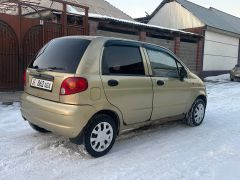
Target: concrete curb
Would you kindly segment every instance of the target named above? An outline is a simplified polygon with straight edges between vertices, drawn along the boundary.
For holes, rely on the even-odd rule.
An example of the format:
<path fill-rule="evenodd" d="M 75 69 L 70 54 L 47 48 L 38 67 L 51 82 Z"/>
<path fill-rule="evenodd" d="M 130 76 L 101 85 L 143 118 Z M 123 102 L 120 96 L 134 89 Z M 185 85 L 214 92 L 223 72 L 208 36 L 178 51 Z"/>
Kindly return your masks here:
<path fill-rule="evenodd" d="M 14 92 L 0 92 L 0 104 L 10 105 L 14 103 L 12 102 L 20 102 L 20 98 L 23 92 L 21 91 L 18 91 Z"/>

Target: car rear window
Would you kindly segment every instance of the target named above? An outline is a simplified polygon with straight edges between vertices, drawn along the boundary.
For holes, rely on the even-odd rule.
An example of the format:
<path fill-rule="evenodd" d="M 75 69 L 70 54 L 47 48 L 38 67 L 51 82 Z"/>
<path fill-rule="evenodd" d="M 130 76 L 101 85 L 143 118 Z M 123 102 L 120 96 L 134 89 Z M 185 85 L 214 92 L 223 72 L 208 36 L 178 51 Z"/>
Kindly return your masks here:
<path fill-rule="evenodd" d="M 78 66 L 83 55 L 91 41 L 90 40 L 82 39 L 61 38 L 59 39 L 55 39 L 51 41 L 42 48 L 29 66 L 29 68 L 38 69 L 50 69 L 53 71 L 57 71 L 67 73 L 75 73 Z"/>

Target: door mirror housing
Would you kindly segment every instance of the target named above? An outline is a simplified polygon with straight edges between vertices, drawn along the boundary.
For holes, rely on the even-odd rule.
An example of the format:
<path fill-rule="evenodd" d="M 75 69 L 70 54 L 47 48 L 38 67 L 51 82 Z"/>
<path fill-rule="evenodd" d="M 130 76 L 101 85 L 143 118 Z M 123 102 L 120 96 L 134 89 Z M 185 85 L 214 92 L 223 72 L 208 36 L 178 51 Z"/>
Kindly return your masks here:
<path fill-rule="evenodd" d="M 185 68 L 183 66 L 180 70 L 179 74 L 180 78 L 181 81 L 185 80 L 183 79 L 187 77 L 187 72 Z"/>

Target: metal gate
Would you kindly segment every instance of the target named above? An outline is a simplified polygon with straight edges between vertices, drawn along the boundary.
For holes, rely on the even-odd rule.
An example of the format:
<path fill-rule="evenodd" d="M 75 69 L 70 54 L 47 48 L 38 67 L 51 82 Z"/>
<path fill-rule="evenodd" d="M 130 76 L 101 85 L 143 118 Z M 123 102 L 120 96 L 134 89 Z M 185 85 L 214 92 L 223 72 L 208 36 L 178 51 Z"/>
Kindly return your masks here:
<path fill-rule="evenodd" d="M 29 30 L 25 35 L 23 41 L 23 54 L 22 58 L 21 63 L 23 67 L 23 69 L 26 69 L 27 65 L 28 65 L 39 50 L 43 45 L 42 26 L 38 25 L 40 26 L 35 26 L 29 29 Z"/>
<path fill-rule="evenodd" d="M 62 35 L 62 24 L 57 23 L 45 22 L 44 27 L 44 43 L 46 43 L 55 38 L 61 37 Z"/>
<path fill-rule="evenodd" d="M 60 4 L 59 9 L 43 7 L 38 4 L 39 3 L 7 0 L 5 1 L 0 1 L 0 9 L 4 11 L 0 11 L 0 91 L 14 91 L 23 89 L 23 78 L 25 69 L 42 46 L 51 40 L 58 37 L 70 35 L 88 35 L 88 7 L 82 5 L 61 0 L 51 0 Z M 84 10 L 81 21 L 77 25 L 79 26 L 70 27 L 71 21 L 68 21 L 68 17 L 75 16 L 79 16 L 73 14 L 69 15 L 67 12 L 67 6 L 77 7 Z M 52 16 L 43 16 L 44 12 L 50 12 Z M 56 20 L 52 18 L 56 16 Z"/>
<path fill-rule="evenodd" d="M 68 26 L 67 31 L 67 35 L 73 35 L 84 34 L 84 28 L 79 26 L 75 26 L 71 25 L 72 26 Z"/>
<path fill-rule="evenodd" d="M 0 91 L 3 90 L 8 90 L 17 89 L 18 87 L 19 81 L 20 79 L 18 75 L 19 75 L 19 63 L 18 58 L 19 60 L 19 55 L 18 40 L 16 35 L 12 28 L 9 25 L 2 21 L 0 21 Z"/>
<path fill-rule="evenodd" d="M 20 79 L 20 83 L 21 87 L 19 88 L 23 88 L 23 81 L 22 83 L 24 71 L 32 60 L 36 54 L 40 49 L 43 45 L 43 29 L 41 25 L 36 25 L 38 26 L 34 26 L 29 29 L 24 36 L 22 44 L 22 52 L 23 50 L 20 60 L 20 75 L 19 73 Z"/>

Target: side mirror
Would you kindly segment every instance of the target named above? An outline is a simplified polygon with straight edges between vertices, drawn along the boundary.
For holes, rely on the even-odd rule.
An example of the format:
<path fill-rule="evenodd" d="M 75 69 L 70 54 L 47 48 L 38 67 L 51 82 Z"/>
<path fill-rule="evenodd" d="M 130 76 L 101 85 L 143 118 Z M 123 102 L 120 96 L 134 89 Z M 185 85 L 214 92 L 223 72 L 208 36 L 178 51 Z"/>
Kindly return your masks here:
<path fill-rule="evenodd" d="M 187 78 L 187 72 L 185 68 L 183 66 L 180 70 L 180 80 L 183 81 L 186 76 Z"/>

